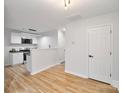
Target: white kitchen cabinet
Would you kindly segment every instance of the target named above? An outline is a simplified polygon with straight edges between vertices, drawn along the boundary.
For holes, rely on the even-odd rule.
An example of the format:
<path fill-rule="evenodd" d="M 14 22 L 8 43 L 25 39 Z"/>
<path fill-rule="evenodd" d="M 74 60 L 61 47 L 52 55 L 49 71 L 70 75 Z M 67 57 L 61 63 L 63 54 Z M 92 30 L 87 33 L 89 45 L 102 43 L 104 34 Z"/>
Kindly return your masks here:
<path fill-rule="evenodd" d="M 11 43 L 14 44 L 21 44 L 21 33 L 12 32 L 11 35 Z"/>
<path fill-rule="evenodd" d="M 26 33 L 21 33 L 21 37 L 23 38 L 30 39 L 32 38 L 32 34 Z"/>
<path fill-rule="evenodd" d="M 32 44 L 37 44 L 38 43 L 37 38 L 32 38 Z"/>
<path fill-rule="evenodd" d="M 11 65 L 14 65 L 23 63 L 23 52 L 16 52 L 14 53 L 10 53 L 10 61 Z"/>
<path fill-rule="evenodd" d="M 37 37 L 41 35 L 32 34 L 28 33 L 22 33 L 16 32 L 12 32 L 11 35 L 11 43 L 14 44 L 21 44 L 21 39 L 23 38 L 28 39 L 32 39 L 32 44 L 38 44 L 38 42 Z"/>

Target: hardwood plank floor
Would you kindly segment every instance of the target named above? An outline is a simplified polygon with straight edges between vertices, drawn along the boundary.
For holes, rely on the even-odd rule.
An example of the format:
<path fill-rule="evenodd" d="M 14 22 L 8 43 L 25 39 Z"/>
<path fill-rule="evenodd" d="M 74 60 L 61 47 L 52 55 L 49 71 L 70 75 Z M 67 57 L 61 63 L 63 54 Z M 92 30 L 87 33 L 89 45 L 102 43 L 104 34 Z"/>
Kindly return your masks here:
<path fill-rule="evenodd" d="M 26 70 L 24 65 L 17 65 L 19 66 L 9 67 L 5 67 L 5 93 L 118 93 L 118 91 L 110 85 L 105 84 L 103 83 L 88 79 L 78 77 L 64 72 L 64 65 L 58 65 L 47 70 L 34 75 L 29 75 L 29 74 Z"/>

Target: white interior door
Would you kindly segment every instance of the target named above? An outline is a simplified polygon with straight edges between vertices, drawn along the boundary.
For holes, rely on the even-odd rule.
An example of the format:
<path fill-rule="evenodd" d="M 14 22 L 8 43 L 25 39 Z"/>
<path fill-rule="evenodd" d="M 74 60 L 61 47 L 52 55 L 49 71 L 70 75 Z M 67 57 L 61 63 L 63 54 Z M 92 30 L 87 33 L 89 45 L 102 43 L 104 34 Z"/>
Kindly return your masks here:
<path fill-rule="evenodd" d="M 110 26 L 100 26 L 102 27 L 98 27 L 90 29 L 88 31 L 89 45 L 88 43 L 89 47 L 88 45 L 89 51 L 88 55 L 89 57 L 89 78 L 95 79 L 101 81 L 108 83 L 112 82 L 111 81 L 111 31 Z"/>

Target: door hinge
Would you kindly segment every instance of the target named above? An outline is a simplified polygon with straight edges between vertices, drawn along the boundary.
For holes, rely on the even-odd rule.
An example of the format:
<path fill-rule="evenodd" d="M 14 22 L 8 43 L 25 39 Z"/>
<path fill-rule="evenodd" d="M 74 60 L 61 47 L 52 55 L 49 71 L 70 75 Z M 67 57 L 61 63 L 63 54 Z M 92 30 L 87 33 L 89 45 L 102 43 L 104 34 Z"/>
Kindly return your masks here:
<path fill-rule="evenodd" d="M 112 54 L 112 52 L 110 52 L 110 57 Z"/>
<path fill-rule="evenodd" d="M 110 72 L 110 78 L 112 76 Z"/>

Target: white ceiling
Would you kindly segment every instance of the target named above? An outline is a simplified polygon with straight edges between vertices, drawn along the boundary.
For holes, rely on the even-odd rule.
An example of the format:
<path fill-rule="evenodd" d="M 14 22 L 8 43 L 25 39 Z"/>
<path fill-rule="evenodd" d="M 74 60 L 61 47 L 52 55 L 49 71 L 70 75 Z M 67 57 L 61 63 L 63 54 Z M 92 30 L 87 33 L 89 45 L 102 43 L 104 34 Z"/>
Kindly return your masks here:
<path fill-rule="evenodd" d="M 40 32 L 49 31 L 57 29 L 62 27 L 66 24 L 72 21 L 73 21 L 74 17 L 79 17 L 83 18 L 90 17 L 98 15 L 107 13 L 112 12 L 118 11 L 118 6 L 119 0 L 71 0 L 71 4 L 69 9 L 67 10 L 64 9 L 64 0 L 5 0 L 5 25 L 6 27 L 20 30 L 24 30 L 26 31 L 30 28 L 32 28 L 37 30 Z"/>

